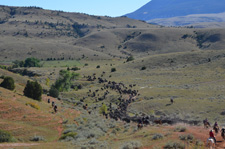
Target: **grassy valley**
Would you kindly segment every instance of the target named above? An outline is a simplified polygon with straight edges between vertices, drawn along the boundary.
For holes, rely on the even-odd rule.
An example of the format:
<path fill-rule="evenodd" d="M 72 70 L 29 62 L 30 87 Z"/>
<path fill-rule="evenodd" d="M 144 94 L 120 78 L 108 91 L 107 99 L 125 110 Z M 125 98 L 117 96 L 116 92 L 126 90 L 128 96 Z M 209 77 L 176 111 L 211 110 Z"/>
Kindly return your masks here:
<path fill-rule="evenodd" d="M 216 120 L 220 126 L 224 126 L 224 107 L 225 97 L 224 93 L 225 69 L 224 29 L 204 29 L 155 26 L 142 21 L 133 20 L 125 17 L 115 18 L 104 16 L 91 16 L 83 14 L 47 10 L 31 7 L 11 7 L 1 6 L 0 52 L 0 84 L 7 75 L 14 79 L 16 88 L 12 91 L 0 87 L 0 129 L 9 132 L 13 137 L 12 142 L 1 143 L 0 148 L 56 148 L 105 148 L 144 148 L 206 148 L 206 141 L 210 128 L 204 129 L 201 121 L 207 117 L 212 125 Z M 58 99 L 50 97 L 48 91 L 60 76 L 61 69 L 71 73 L 78 73 L 79 77 L 69 80 L 69 90 L 60 92 Z M 23 92 L 28 80 L 37 81 L 45 91 L 40 102 L 24 96 Z M 29 57 L 35 57 L 41 60 L 40 67 L 26 67 L 22 66 L 17 68 L 12 67 L 16 60 L 24 60 Z M 217 148 L 225 148 L 224 142 L 218 133 L 217 139 L 218 141 Z M 52 105 L 48 103 L 48 99 L 55 102 L 58 107 L 58 111 L 54 112 Z M 138 124 L 140 119 L 148 119 L 143 128 Z"/>

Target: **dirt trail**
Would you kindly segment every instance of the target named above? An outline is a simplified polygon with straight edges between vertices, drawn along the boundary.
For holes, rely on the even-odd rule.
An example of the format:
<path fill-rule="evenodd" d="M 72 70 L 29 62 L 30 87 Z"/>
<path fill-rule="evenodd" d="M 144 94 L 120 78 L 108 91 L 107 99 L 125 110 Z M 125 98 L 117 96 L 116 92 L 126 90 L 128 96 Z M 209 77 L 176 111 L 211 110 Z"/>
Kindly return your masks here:
<path fill-rule="evenodd" d="M 188 133 L 189 133 L 195 136 L 195 137 L 203 142 L 204 142 L 204 143 L 206 147 L 207 140 L 209 137 L 209 131 L 213 128 L 206 129 L 202 127 L 204 126 L 200 127 L 202 126 L 198 127 L 189 126 L 187 127 L 188 129 Z M 220 132 L 217 134 L 214 133 L 217 141 L 216 145 L 216 149 L 224 149 L 225 147 L 225 142 L 221 136 Z"/>
<path fill-rule="evenodd" d="M 3 143 L 5 144 L 0 144 L 0 148 L 11 147 L 22 147 L 35 146 L 40 144 L 38 143 Z"/>

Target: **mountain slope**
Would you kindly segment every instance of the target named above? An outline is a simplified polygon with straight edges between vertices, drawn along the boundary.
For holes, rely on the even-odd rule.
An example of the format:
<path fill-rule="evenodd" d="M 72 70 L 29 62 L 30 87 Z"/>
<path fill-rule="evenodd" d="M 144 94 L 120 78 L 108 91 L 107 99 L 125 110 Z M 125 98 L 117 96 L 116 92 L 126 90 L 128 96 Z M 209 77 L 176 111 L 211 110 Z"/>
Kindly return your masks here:
<path fill-rule="evenodd" d="M 213 28 L 219 27 L 222 25 L 221 27 L 224 27 L 223 23 L 224 25 L 225 19 L 225 13 L 216 13 L 212 14 L 197 14 L 182 16 L 175 17 L 169 18 L 154 19 L 147 21 L 150 23 L 162 25 L 169 26 L 180 26 L 187 25 L 191 26 L 191 25 L 198 28 L 211 27 L 215 27 Z M 208 26 L 207 26 L 203 24 L 207 24 L 204 22 L 207 22 Z M 218 24 L 218 26 L 216 25 L 213 26 L 213 24 Z"/>
<path fill-rule="evenodd" d="M 215 1 L 209 0 L 188 0 L 190 1 L 182 0 L 153 0 L 148 3 L 139 9 L 132 13 L 126 15 L 127 17 L 140 20 L 149 20 L 159 18 L 167 18 L 179 16 L 183 16 L 193 14 L 199 14 L 218 13 L 225 12 L 225 0 L 213 0 Z"/>

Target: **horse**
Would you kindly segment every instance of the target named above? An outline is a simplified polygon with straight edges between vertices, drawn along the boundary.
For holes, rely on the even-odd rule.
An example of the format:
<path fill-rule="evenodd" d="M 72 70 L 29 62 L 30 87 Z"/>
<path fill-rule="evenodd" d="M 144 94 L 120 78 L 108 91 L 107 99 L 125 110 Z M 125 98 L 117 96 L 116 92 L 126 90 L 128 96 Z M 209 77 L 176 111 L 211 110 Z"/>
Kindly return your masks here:
<path fill-rule="evenodd" d="M 219 131 L 219 127 L 218 126 L 214 126 L 213 129 L 214 130 L 215 130 L 216 135 Z"/>
<path fill-rule="evenodd" d="M 138 126 L 138 130 L 142 129 L 144 126 L 142 123 L 138 123 L 137 128 Z"/>
<path fill-rule="evenodd" d="M 215 148 L 215 142 L 213 138 L 209 137 L 207 140 L 207 146 L 211 149 Z"/>
<path fill-rule="evenodd" d="M 210 123 L 209 122 L 204 120 L 203 122 L 204 126 L 204 128 L 209 128 L 210 127 Z"/>
<path fill-rule="evenodd" d="M 157 124 L 162 125 L 162 120 L 154 120 L 154 123 Z"/>
<path fill-rule="evenodd" d="M 225 141 L 225 129 L 224 126 L 221 130 L 221 136 Z"/>
<path fill-rule="evenodd" d="M 225 141 L 225 136 L 224 132 L 221 132 L 221 136 Z"/>

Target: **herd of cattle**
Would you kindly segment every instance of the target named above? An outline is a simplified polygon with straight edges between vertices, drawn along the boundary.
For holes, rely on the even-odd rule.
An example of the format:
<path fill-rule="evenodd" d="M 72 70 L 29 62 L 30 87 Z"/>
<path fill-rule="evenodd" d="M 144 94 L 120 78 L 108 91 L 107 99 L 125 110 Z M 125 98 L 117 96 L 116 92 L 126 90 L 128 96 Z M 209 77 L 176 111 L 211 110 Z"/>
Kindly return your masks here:
<path fill-rule="evenodd" d="M 138 96 L 140 96 L 139 91 L 134 89 L 133 88 L 137 85 L 135 84 L 131 84 L 127 87 L 124 83 L 118 83 L 114 81 L 109 81 L 101 77 L 96 78 L 96 74 L 91 75 L 93 76 L 84 76 L 84 79 L 85 77 L 87 81 L 96 81 L 100 84 L 102 84 L 102 88 L 93 91 L 89 89 L 88 95 L 96 100 L 96 102 L 105 100 L 110 92 L 110 91 L 114 91 L 120 96 L 117 100 L 116 106 L 112 106 L 112 101 L 108 106 L 108 113 L 103 113 L 103 115 L 107 118 L 111 118 L 116 120 L 120 120 L 124 121 L 128 123 L 132 122 L 136 122 L 139 128 L 152 123 L 162 124 L 163 123 L 172 123 L 174 122 L 169 120 L 165 120 L 162 118 L 156 118 L 155 116 L 151 115 L 141 114 L 141 116 L 134 116 L 132 117 L 128 115 L 127 110 L 129 105 L 134 102 L 138 100 Z M 99 93 L 99 92 L 100 90 L 104 92 L 104 93 L 101 97 Z M 87 109 L 88 104 L 87 106 L 86 104 L 83 109 Z M 82 101 L 85 99 L 84 97 Z M 127 97 L 125 98 L 122 97 Z"/>

